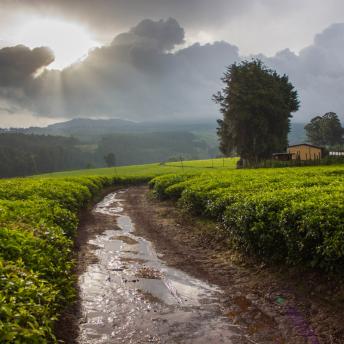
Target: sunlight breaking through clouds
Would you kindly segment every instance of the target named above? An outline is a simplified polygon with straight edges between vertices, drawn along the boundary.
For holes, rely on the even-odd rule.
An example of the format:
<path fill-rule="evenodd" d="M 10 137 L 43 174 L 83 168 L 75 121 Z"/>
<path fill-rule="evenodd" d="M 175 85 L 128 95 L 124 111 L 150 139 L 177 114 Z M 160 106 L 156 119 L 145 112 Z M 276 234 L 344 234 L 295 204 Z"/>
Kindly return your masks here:
<path fill-rule="evenodd" d="M 25 45 L 31 48 L 42 46 L 47 46 L 51 48 L 55 56 L 55 60 L 48 68 L 62 69 L 86 57 L 90 49 L 97 47 L 100 44 L 94 40 L 89 32 L 81 25 L 77 23 L 67 22 L 57 18 L 41 17 L 32 17 L 31 19 L 26 21 L 13 32 L 11 38 L 12 42 Z"/>

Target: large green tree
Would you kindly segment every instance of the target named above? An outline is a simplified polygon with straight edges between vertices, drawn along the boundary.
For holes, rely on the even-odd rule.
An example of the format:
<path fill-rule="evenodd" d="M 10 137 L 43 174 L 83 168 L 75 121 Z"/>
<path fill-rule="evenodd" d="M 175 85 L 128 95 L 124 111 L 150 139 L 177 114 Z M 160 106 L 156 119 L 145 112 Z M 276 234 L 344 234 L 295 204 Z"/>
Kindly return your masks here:
<path fill-rule="evenodd" d="M 213 100 L 219 104 L 223 119 L 218 120 L 218 133 L 222 154 L 229 155 L 235 152 L 248 164 L 254 164 L 260 161 L 271 157 L 271 153 L 284 151 L 289 143 L 287 138 L 290 128 L 291 113 L 297 111 L 299 107 L 299 102 L 297 92 L 289 81 L 286 75 L 280 76 L 274 71 L 269 69 L 259 60 L 241 62 L 239 65 L 235 63 L 228 67 L 222 79 L 225 85 L 221 91 L 214 95 Z"/>
<path fill-rule="evenodd" d="M 332 112 L 329 112 L 322 116 L 317 116 L 312 119 L 305 127 L 306 132 L 308 140 L 312 143 L 316 145 L 327 146 L 331 146 L 343 144 L 343 138 L 344 130 L 341 125 L 340 121 L 336 113 Z"/>

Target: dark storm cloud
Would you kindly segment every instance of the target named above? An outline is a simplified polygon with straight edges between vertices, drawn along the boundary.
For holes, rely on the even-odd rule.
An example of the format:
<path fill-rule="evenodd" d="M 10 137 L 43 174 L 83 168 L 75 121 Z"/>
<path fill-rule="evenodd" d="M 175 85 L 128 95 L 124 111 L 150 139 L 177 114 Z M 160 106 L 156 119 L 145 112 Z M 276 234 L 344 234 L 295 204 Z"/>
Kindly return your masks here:
<path fill-rule="evenodd" d="M 312 45 L 305 48 L 297 55 L 288 49 L 283 50 L 271 58 L 260 56 L 271 68 L 275 68 L 278 72 L 288 74 L 299 91 L 300 97 L 302 101 L 302 107 L 299 115 L 296 115 L 296 120 L 302 120 L 311 118 L 318 114 L 322 114 L 329 111 L 336 111 L 344 120 L 344 100 L 343 96 L 344 92 L 344 22 L 332 25 L 316 36 Z"/>
<path fill-rule="evenodd" d="M 251 4 L 252 0 L 158 0 L 48 0 L 0 0 L 2 8 L 31 10 L 37 13 L 41 13 L 45 15 L 57 15 L 76 20 L 89 24 L 93 29 L 98 31 L 119 30 L 132 24 L 136 23 L 144 18 L 151 18 L 156 19 L 165 18 L 170 16 L 175 18 L 185 26 L 201 25 L 202 27 L 213 26 L 215 21 L 220 21 L 227 20 L 248 8 Z"/>
<path fill-rule="evenodd" d="M 172 50 L 176 45 L 184 43 L 184 37 L 185 35 L 184 30 L 175 19 L 171 18 L 165 21 L 162 20 L 158 21 L 147 19 L 140 22 L 136 27 L 132 28 L 129 32 L 120 34 L 114 39 L 112 45 L 123 46 L 138 46 L 146 49 L 159 51 L 163 52 Z"/>
<path fill-rule="evenodd" d="M 52 52 L 49 48 L 43 47 L 32 49 L 32 50 L 22 45 L 19 45 L 14 47 L 8 47 L 0 49 L 0 87 L 17 86 L 22 86 L 23 83 L 29 79 L 38 71 L 42 68 L 47 66 L 55 60 Z"/>
<path fill-rule="evenodd" d="M 0 112 L 10 114 L 14 114 L 23 109 L 27 109 L 31 108 L 31 101 L 27 94 L 27 88 L 34 79 L 36 73 L 51 63 L 54 59 L 53 53 L 49 48 L 43 47 L 32 49 L 32 50 L 22 45 L 4 48 L 0 49 Z"/>
<path fill-rule="evenodd" d="M 4 101 L 24 108 L 43 116 L 62 117 L 98 116 L 145 120 L 157 118 L 182 119 L 216 118 L 220 115 L 211 100 L 211 95 L 221 88 L 221 77 L 227 65 L 245 58 L 240 55 L 237 47 L 224 41 L 202 45 L 197 43 L 185 48 L 179 48 L 184 41 L 184 30 L 175 19 L 157 20 L 144 20 L 127 32 L 117 35 L 110 45 L 93 50 L 85 60 L 61 71 L 45 71 L 37 77 L 33 76 L 39 68 L 46 65 L 52 58 L 47 50 L 30 50 L 26 48 L 11 48 L 11 58 L 1 60 L 1 53 L 5 49 L 0 50 L 0 71 L 9 71 L 3 81 L 0 76 L 2 105 Z M 294 120 L 301 121 L 329 111 L 336 111 L 340 116 L 344 111 L 344 58 L 344 24 L 334 24 L 316 36 L 313 43 L 297 54 L 287 49 L 281 51 L 272 57 L 260 56 L 268 66 L 288 75 L 299 91 L 302 105 L 301 111 L 294 116 Z M 24 68 L 18 61 L 30 61 Z M 23 50 L 32 58 L 23 59 Z"/>
<path fill-rule="evenodd" d="M 130 30 L 115 37 L 111 45 L 95 49 L 83 62 L 67 68 L 61 72 L 55 71 L 47 71 L 34 81 L 26 91 L 34 99 L 39 113 L 65 117 L 72 116 L 110 116 L 142 120 L 156 118 L 178 118 L 207 117 L 211 113 L 215 113 L 215 108 L 210 100 L 212 92 L 218 88 L 220 84 L 219 80 L 226 65 L 239 58 L 237 48 L 225 42 L 219 42 L 202 46 L 198 44 L 174 52 L 170 52 L 184 41 L 184 31 L 174 19 L 159 21 L 144 20 Z"/>

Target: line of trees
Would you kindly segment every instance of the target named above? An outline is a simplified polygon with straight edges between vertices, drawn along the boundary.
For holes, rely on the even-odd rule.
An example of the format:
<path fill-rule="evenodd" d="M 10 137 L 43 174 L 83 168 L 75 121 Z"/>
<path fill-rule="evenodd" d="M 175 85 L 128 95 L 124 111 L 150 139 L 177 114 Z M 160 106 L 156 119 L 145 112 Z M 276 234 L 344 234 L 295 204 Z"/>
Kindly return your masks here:
<path fill-rule="evenodd" d="M 16 133 L 2 133 L 0 136 L 0 177 L 7 177 L 24 176 L 42 173 L 72 169 L 84 168 L 89 160 L 89 156 L 77 148 L 78 141 L 76 139 L 64 137 L 37 135 L 28 135 Z"/>

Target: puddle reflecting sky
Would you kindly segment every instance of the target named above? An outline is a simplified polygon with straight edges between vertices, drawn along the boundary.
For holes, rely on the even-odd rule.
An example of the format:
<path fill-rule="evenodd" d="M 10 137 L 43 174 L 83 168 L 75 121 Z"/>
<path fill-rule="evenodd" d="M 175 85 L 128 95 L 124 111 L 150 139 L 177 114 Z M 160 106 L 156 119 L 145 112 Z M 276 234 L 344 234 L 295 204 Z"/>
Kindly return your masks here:
<path fill-rule="evenodd" d="M 125 202 L 121 197 L 124 191 L 111 193 L 95 206 L 93 211 L 108 216 L 116 217 L 117 225 L 120 229 L 106 230 L 100 235 L 89 241 L 89 248 L 98 258 L 98 262 L 88 266 L 86 272 L 79 277 L 82 317 L 80 327 L 79 343 L 208 343 L 245 343 L 238 327 L 230 323 L 227 318 L 221 315 L 220 290 L 179 270 L 169 267 L 164 263 L 163 258 L 159 258 L 151 242 L 134 234 L 134 225 L 130 217 L 124 212 Z"/>

